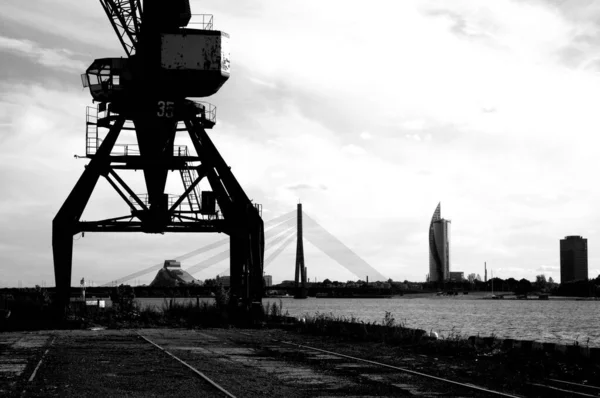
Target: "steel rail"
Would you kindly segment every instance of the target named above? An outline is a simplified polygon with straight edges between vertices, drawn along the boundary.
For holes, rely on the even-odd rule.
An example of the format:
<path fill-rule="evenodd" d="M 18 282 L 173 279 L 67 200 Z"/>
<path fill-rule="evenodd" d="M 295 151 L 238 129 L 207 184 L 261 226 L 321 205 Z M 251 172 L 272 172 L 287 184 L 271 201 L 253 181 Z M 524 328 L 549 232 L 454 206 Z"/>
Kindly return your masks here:
<path fill-rule="evenodd" d="M 274 339 L 274 341 L 284 344 L 295 346 L 336 356 L 353 360 L 358 362 L 362 362 L 403 372 L 439 381 L 450 384 L 456 385 L 461 387 L 479 391 L 498 396 L 514 398 L 521 398 L 518 396 L 487 389 L 470 384 L 463 383 L 411 370 L 370 360 L 355 357 L 326 350 L 304 345 Z"/>
<path fill-rule="evenodd" d="M 528 385 L 540 388 L 543 388 L 557 392 L 570 394 L 571 396 L 586 397 L 592 397 L 596 398 L 599 396 L 597 395 L 593 395 L 589 394 L 565 389 L 547 385 L 535 383 L 527 383 Z"/>
<path fill-rule="evenodd" d="M 37 365 L 28 380 L 28 382 L 32 382 L 34 379 L 42 363 L 49 351 L 56 338 L 56 336 L 55 335 L 47 346 L 47 348 L 43 354 L 42 355 Z"/>
<path fill-rule="evenodd" d="M 138 336 L 157 348 L 170 356 L 187 367 L 203 379 L 209 383 L 218 390 L 223 393 L 228 397 L 232 398 L 236 398 L 235 396 L 226 390 L 207 376 L 189 364 L 168 351 L 159 345 L 155 343 L 146 337 L 136 332 Z"/>
<path fill-rule="evenodd" d="M 600 387 L 589 385 L 577 383 L 566 381 L 555 379 L 547 379 L 547 380 L 552 382 L 564 384 L 581 388 L 590 389 L 600 391 Z"/>

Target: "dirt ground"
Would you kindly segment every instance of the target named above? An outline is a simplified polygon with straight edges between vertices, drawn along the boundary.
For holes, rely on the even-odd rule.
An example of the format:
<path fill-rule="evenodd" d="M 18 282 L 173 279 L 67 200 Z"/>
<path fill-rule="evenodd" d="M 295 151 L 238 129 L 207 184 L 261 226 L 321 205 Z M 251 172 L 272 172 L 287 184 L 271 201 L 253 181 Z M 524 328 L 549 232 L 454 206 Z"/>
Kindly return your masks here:
<path fill-rule="evenodd" d="M 597 365 L 583 367 L 573 363 L 558 363 L 525 358 L 484 355 L 468 358 L 419 352 L 417 347 L 391 347 L 381 343 L 360 343 L 327 337 L 306 335 L 279 329 L 246 330 L 230 329 L 148 329 L 126 330 L 88 330 L 0 333 L 0 396 L 45 397 L 151 397 L 170 396 L 219 397 L 224 395 L 195 373 L 140 337 L 144 336 L 158 344 L 216 382 L 236 397 L 334 397 L 346 396 L 363 397 L 424 396 L 487 396 L 487 394 L 447 385 L 367 364 L 362 364 L 321 353 L 311 352 L 281 343 L 283 341 L 318 347 L 390 364 L 522 396 L 549 396 L 546 391 L 536 391 L 528 387 L 528 382 L 541 382 L 550 377 L 579 382 L 598 380 L 600 373 Z"/>

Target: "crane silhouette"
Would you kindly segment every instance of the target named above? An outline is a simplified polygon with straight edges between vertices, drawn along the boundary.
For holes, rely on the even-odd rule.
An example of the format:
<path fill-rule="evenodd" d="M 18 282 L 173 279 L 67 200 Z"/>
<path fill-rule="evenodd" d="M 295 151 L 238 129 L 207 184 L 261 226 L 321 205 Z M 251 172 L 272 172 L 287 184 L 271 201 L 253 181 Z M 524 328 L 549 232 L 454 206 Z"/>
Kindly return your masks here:
<path fill-rule="evenodd" d="M 222 232 L 229 235 L 231 284 L 231 304 L 243 310 L 261 301 L 264 246 L 264 229 L 260 205 L 252 203 L 205 131 L 213 128 L 216 122 L 216 108 L 211 104 L 188 99 L 206 97 L 216 93 L 230 77 L 229 34 L 213 29 L 213 16 L 203 16 L 197 30 L 187 27 L 192 17 L 189 0 L 155 0 L 142 3 L 138 0 L 99 0 L 125 52 L 127 57 L 96 59 L 82 76 L 82 84 L 89 89 L 97 108 L 88 107 L 86 115 L 86 156 L 90 160 L 78 181 L 53 220 L 52 237 L 55 276 L 59 309 L 68 305 L 72 268 L 73 235 L 82 232 L 137 232 L 150 233 L 181 232 Z M 81 216 L 100 177 L 104 177 L 130 209 L 130 214 L 94 221 L 81 221 Z M 177 196 L 165 193 L 168 171 L 179 170 L 185 191 Z M 122 173 L 142 170 L 147 192 L 142 194 L 133 192 Z M 136 144 L 116 144 L 122 130 L 135 132 Z M 177 133 L 188 133 L 193 148 L 174 144 Z M 200 191 L 200 182 L 206 178 L 211 190 Z"/>

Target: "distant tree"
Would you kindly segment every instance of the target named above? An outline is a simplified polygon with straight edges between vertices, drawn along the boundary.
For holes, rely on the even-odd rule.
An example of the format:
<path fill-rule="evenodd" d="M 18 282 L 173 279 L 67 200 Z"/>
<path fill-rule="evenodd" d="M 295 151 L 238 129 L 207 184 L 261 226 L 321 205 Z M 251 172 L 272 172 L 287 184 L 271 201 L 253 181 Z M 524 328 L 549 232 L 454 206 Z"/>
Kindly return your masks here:
<path fill-rule="evenodd" d="M 547 282 L 546 278 L 544 274 L 542 274 L 536 276 L 536 281 L 534 282 L 534 286 L 537 290 L 544 291 L 545 291 L 547 286 Z"/>
<path fill-rule="evenodd" d="M 389 278 L 387 282 L 391 284 L 392 282 L 393 284 L 393 282 L 392 278 Z"/>
<path fill-rule="evenodd" d="M 134 309 L 135 301 L 135 293 L 133 288 L 129 285 L 122 284 L 114 288 L 110 296 L 112 302 L 116 309 L 120 311 L 130 311 Z"/>
<path fill-rule="evenodd" d="M 322 282 L 324 286 L 330 285 L 332 284 L 331 280 L 327 279 L 324 279 L 326 280 L 322 280 L 324 281 Z"/>
<path fill-rule="evenodd" d="M 554 281 L 552 277 L 549 277 L 548 282 L 548 283 L 553 284 L 554 284 Z"/>
<path fill-rule="evenodd" d="M 512 278 L 509 278 L 505 281 L 507 285 L 507 289 L 510 291 L 515 291 L 517 287 L 518 283 L 519 282 L 515 279 L 511 277 Z"/>
<path fill-rule="evenodd" d="M 477 274 L 476 276 L 476 280 L 478 281 L 482 281 L 482 279 L 480 275 L 481 274 Z"/>
<path fill-rule="evenodd" d="M 524 278 L 520 280 L 519 281 L 517 285 L 517 289 L 515 291 L 516 294 L 526 294 L 534 289 L 530 281 Z"/>
<path fill-rule="evenodd" d="M 204 282 L 204 287 L 211 288 L 216 287 L 218 285 L 216 279 L 206 279 Z"/>
<path fill-rule="evenodd" d="M 472 274 L 469 274 L 467 278 L 470 283 L 472 283 L 476 280 L 477 276 L 475 273 L 470 273 Z"/>

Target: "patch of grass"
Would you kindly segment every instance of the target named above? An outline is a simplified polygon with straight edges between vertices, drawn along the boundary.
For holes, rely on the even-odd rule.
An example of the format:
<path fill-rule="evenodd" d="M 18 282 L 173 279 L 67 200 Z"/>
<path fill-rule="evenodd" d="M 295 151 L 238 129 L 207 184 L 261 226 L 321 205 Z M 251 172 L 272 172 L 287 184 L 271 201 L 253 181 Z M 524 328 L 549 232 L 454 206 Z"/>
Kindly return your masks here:
<path fill-rule="evenodd" d="M 245 310 L 238 308 L 234 308 L 229 305 L 229 296 L 225 290 L 216 293 L 214 302 L 198 301 L 180 302 L 174 299 L 165 299 L 160 307 L 142 307 L 136 299 L 124 306 L 117 306 L 100 311 L 91 317 L 90 322 L 111 328 L 132 327 L 154 327 L 158 326 L 181 327 L 204 327 L 255 326 L 266 321 L 280 322 L 288 314 L 286 310 L 284 313 L 282 301 L 262 304 L 262 306 L 252 307 L 251 312 L 252 318 Z"/>
<path fill-rule="evenodd" d="M 298 330 L 305 333 L 339 338 L 349 340 L 382 343 L 393 346 L 404 346 L 417 347 L 420 352 L 428 353 L 471 356 L 485 354 L 489 355 L 493 350 L 497 350 L 497 344 L 487 348 L 475 347 L 469 342 L 467 338 L 453 329 L 448 335 L 437 338 L 432 337 L 425 330 L 408 328 L 403 321 L 398 323 L 391 312 L 385 312 L 381 322 L 365 322 L 353 316 L 342 316 L 317 312 L 313 315 L 306 314 L 297 325 Z"/>
<path fill-rule="evenodd" d="M 289 311 L 283 312 L 283 303 L 281 298 L 278 303 L 276 302 L 267 303 L 263 304 L 262 312 L 265 319 L 272 321 L 277 321 L 281 320 L 285 316 L 289 316 Z"/>

